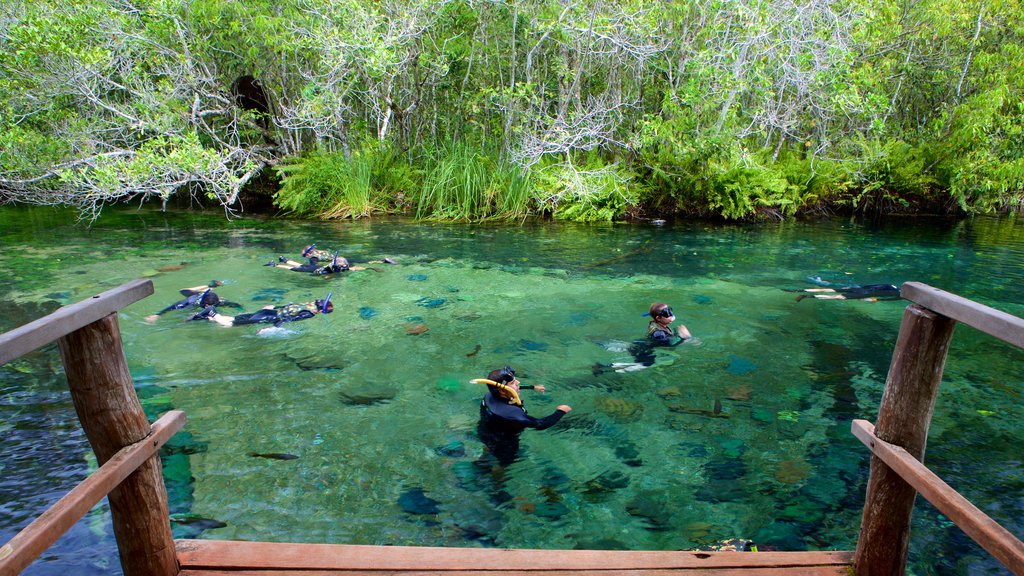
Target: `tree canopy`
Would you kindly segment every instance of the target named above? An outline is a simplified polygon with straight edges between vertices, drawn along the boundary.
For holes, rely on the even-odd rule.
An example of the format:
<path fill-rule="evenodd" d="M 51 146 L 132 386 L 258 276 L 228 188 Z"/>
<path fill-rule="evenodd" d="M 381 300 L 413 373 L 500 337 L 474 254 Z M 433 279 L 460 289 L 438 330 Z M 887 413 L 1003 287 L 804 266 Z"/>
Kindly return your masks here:
<path fill-rule="evenodd" d="M 93 215 L 110 202 L 163 200 L 180 193 L 208 199 L 236 211 L 240 192 L 260 174 L 282 177 L 275 201 L 282 210 L 328 217 L 358 217 L 378 211 L 400 211 L 435 218 L 517 218 L 533 213 L 584 221 L 683 214 L 732 218 L 774 218 L 825 211 L 1018 211 L 1024 204 L 1023 11 L 1019 0 L 688 0 L 683 2 L 530 0 L 244 0 L 88 0 L 60 3 L 37 0 L 14 0 L 0 4 L 0 198 L 8 202 L 71 205 Z"/>

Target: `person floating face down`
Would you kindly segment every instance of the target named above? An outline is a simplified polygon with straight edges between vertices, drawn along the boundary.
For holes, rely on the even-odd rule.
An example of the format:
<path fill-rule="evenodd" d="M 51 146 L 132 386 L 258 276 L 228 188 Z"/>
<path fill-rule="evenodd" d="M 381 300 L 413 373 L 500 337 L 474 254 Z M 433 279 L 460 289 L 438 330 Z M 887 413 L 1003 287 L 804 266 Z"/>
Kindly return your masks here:
<path fill-rule="evenodd" d="M 520 443 L 519 434 L 527 428 L 542 430 L 549 428 L 558 422 L 566 414 L 572 410 L 569 405 L 559 405 L 552 414 L 540 419 L 528 415 L 519 396 L 520 390 L 529 389 L 544 393 L 546 388 L 542 385 L 522 386 L 515 375 L 515 370 L 507 366 L 489 373 L 487 379 L 474 381 L 487 383 L 488 389 L 481 402 L 478 432 L 480 439 L 502 466 L 507 466 L 517 458 Z"/>
<path fill-rule="evenodd" d="M 215 307 L 210 306 L 192 316 L 189 320 L 200 320 L 205 319 L 223 326 L 233 326 L 249 324 L 269 323 L 278 326 L 287 323 L 312 318 L 320 313 L 328 314 L 332 312 L 334 307 L 330 300 L 333 293 L 329 293 L 325 299 L 320 299 L 302 304 L 291 304 L 276 307 L 268 306 L 254 313 L 231 316 L 218 313 Z"/>
<path fill-rule="evenodd" d="M 890 284 L 873 284 L 861 286 L 849 286 L 834 288 L 812 288 L 799 290 L 800 294 L 796 298 L 797 302 L 809 297 L 817 299 L 840 299 L 844 300 L 853 299 L 872 301 L 889 300 L 897 300 L 901 298 L 901 292 L 897 286 Z"/>
<path fill-rule="evenodd" d="M 180 293 L 187 297 L 166 307 L 155 314 L 147 316 L 144 320 L 148 323 L 152 324 L 162 315 L 173 310 L 180 310 L 190 308 L 204 308 L 210 306 L 225 306 L 240 307 L 238 304 L 220 299 L 218 295 L 212 291 L 213 284 L 222 285 L 217 281 L 213 281 L 210 286 L 200 286 L 189 288 L 181 289 Z"/>
<path fill-rule="evenodd" d="M 315 275 L 324 275 L 344 272 L 353 269 L 363 269 L 358 267 L 353 268 L 346 258 L 338 256 L 336 254 L 323 261 L 317 256 L 310 256 L 308 262 L 304 264 L 291 260 L 280 257 L 279 262 L 272 261 L 267 263 L 267 266 L 272 266 L 297 272 L 308 273 Z M 322 263 L 327 261 L 327 265 Z"/>

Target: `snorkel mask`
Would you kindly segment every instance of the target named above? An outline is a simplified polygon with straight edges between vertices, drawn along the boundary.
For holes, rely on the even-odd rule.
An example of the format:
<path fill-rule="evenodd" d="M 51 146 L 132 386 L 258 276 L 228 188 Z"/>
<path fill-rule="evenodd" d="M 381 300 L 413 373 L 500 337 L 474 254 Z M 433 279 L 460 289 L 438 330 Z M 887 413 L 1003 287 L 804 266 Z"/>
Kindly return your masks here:
<path fill-rule="evenodd" d="M 325 314 L 331 313 L 329 312 L 333 310 L 333 305 L 328 309 L 333 292 L 329 292 L 327 296 L 323 301 L 321 308 L 321 312 Z"/>
<path fill-rule="evenodd" d="M 500 371 L 499 378 L 502 383 L 509 382 L 515 379 L 515 371 L 511 366 L 505 365 Z"/>
<path fill-rule="evenodd" d="M 306 257 L 316 246 L 316 243 L 313 243 L 305 248 L 302 253 L 302 257 Z"/>

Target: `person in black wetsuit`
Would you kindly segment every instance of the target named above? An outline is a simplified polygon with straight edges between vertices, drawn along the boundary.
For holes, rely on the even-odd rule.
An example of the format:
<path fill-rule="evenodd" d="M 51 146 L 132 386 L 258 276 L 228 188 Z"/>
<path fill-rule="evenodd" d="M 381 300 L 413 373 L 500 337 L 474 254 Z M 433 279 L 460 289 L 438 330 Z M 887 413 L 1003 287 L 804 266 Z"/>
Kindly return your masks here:
<path fill-rule="evenodd" d="M 501 369 L 492 371 L 488 376 L 488 390 L 481 402 L 478 432 L 480 439 L 502 466 L 507 466 L 516 460 L 520 444 L 519 434 L 528 427 L 538 430 L 547 429 L 555 424 L 572 409 L 567 405 L 559 405 L 552 414 L 540 419 L 528 415 L 518 394 L 521 389 L 531 389 L 544 393 L 546 388 L 542 385 L 530 386 L 522 386 L 511 367 L 506 366 Z"/>
<path fill-rule="evenodd" d="M 346 258 L 335 255 L 328 260 L 329 264 L 323 265 L 321 259 L 317 256 L 311 256 L 307 264 L 302 264 L 298 262 L 281 257 L 278 262 L 270 261 L 266 265 L 298 272 L 310 273 L 314 275 L 324 275 L 344 272 L 350 270 L 361 270 L 364 268 L 358 267 L 352 267 Z"/>
<path fill-rule="evenodd" d="M 900 290 L 897 286 L 890 284 L 873 284 L 861 286 L 849 286 L 834 288 L 814 288 L 798 290 L 801 294 L 795 298 L 798 302 L 805 298 L 812 297 L 816 299 L 853 299 L 873 301 L 886 300 L 897 300 L 901 298 Z"/>
<path fill-rule="evenodd" d="M 330 292 L 325 299 L 315 301 L 302 304 L 290 304 L 278 307 L 268 306 L 254 313 L 231 316 L 218 313 L 215 307 L 211 306 L 193 315 L 189 320 L 209 320 L 223 326 L 233 326 L 249 324 L 268 323 L 278 326 L 287 323 L 311 318 L 320 313 L 328 314 L 332 312 L 334 307 L 330 300 L 332 295 Z"/>
<path fill-rule="evenodd" d="M 173 310 L 179 310 L 196 307 L 201 308 L 205 308 L 209 306 L 229 306 L 240 307 L 239 305 L 231 302 L 221 300 L 217 294 L 212 291 L 212 288 L 206 287 L 194 287 L 180 290 L 181 294 L 187 297 L 166 307 L 155 314 L 148 316 L 144 319 L 147 323 L 153 323 L 157 320 L 159 316 Z"/>
<path fill-rule="evenodd" d="M 628 372 L 640 370 L 652 366 L 656 360 L 655 347 L 674 347 L 693 338 L 690 332 L 683 324 L 674 330 L 671 325 L 675 320 L 674 312 L 668 304 L 661 302 L 657 302 L 650 305 L 649 312 L 643 316 L 650 316 L 651 320 L 647 326 L 647 338 L 633 342 L 628 349 L 635 362 L 615 362 L 609 365 L 605 364 L 595 364 L 592 370 L 595 376 L 611 370 L 618 372 Z"/>

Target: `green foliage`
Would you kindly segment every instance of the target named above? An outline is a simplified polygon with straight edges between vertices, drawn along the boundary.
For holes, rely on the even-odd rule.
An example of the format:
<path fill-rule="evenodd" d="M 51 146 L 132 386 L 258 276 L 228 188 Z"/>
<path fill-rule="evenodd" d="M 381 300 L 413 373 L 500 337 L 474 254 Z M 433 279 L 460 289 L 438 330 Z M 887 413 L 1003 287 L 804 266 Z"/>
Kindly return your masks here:
<path fill-rule="evenodd" d="M 928 151 L 901 141 L 862 140 L 860 168 L 853 173 L 855 192 L 850 199 L 851 206 L 863 211 L 891 211 L 896 207 L 908 208 L 912 200 L 931 202 L 935 201 L 933 192 L 936 178 L 928 172 Z"/>
<path fill-rule="evenodd" d="M 136 2 L 19 0 L 0 4 L 0 201 L 63 202 L 88 207 L 135 196 L 165 197 L 178 191 L 207 194 L 228 205 L 254 171 L 278 164 L 285 183 L 275 199 L 282 210 L 303 216 L 360 217 L 378 211 L 414 212 L 424 218 L 471 220 L 524 217 L 533 211 L 561 219 L 591 221 L 679 213 L 732 219 L 781 218 L 812 210 L 951 210 L 981 212 L 1020 209 L 1024 198 L 1024 17 L 1019 0 L 943 0 L 818 3 L 798 6 L 785 2 L 620 2 L 570 5 L 556 0 L 338 2 L 254 0 L 140 0 Z M 241 75 L 253 75 L 266 90 L 270 115 L 240 110 L 230 88 Z"/>
<path fill-rule="evenodd" d="M 341 152 L 315 152 L 293 159 L 289 163 L 278 166 L 277 170 L 281 180 L 281 187 L 274 199 L 277 206 L 287 211 L 301 215 L 314 215 L 326 218 L 356 218 L 369 215 L 372 210 L 371 200 L 373 165 L 373 154 L 354 153 L 349 159 Z"/>
<path fill-rule="evenodd" d="M 425 172 L 417 207 L 416 217 L 434 219 L 479 220 L 494 218 L 516 218 L 527 215 L 530 198 L 531 179 L 528 174 L 509 163 L 496 161 L 494 156 L 482 152 L 479 148 L 464 144 L 455 144 L 442 149 L 429 160 L 429 166 Z"/>
<path fill-rule="evenodd" d="M 636 206 L 640 195 L 640 189 L 631 172 L 621 164 L 608 163 L 594 153 L 577 160 L 577 165 L 571 162 L 551 163 L 537 172 L 538 194 L 545 210 L 550 211 L 555 219 L 583 222 L 611 221 L 620 217 L 628 210 Z"/>

